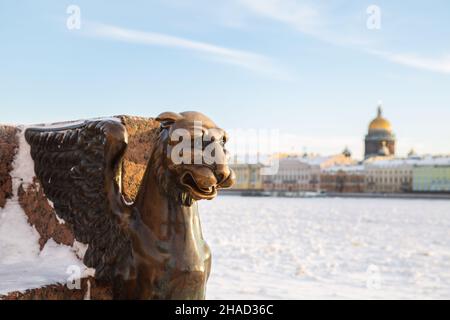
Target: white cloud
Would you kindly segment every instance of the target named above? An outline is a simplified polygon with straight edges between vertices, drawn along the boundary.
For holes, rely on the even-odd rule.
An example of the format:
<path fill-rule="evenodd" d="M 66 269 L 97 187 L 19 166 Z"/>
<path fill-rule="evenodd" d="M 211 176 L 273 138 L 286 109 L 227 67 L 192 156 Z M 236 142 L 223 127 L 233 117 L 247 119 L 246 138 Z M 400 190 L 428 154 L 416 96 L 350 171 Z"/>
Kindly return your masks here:
<path fill-rule="evenodd" d="M 435 59 L 423 57 L 413 54 L 406 54 L 386 52 L 384 51 L 368 50 L 369 53 L 379 56 L 389 61 L 399 64 L 420 69 L 441 73 L 450 74 L 450 55 Z"/>
<path fill-rule="evenodd" d="M 204 42 L 197 41 L 160 33 L 134 30 L 106 24 L 90 23 L 88 26 L 88 34 L 99 37 L 125 42 L 136 43 L 140 44 L 175 48 L 189 50 L 201 54 L 206 58 L 212 60 L 222 63 L 232 64 L 252 71 L 272 76 L 285 78 L 287 75 L 284 71 L 276 67 L 273 61 L 269 58 L 261 54 L 240 50 L 227 48 Z"/>
<path fill-rule="evenodd" d="M 257 14 L 294 26 L 295 28 L 304 33 L 311 34 L 315 34 L 319 26 L 321 18 L 317 9 L 311 5 L 292 0 L 240 0 L 241 5 Z"/>
<path fill-rule="evenodd" d="M 256 15 L 284 23 L 305 34 L 312 36 L 317 39 L 331 44 L 352 47 L 377 56 L 389 61 L 417 69 L 448 74 L 450 73 L 450 55 L 435 59 L 425 57 L 415 54 L 408 54 L 375 50 L 376 45 L 369 40 L 364 38 L 356 32 L 350 32 L 344 29 L 342 21 L 338 21 L 334 15 L 326 12 L 325 7 L 318 6 L 318 1 L 314 2 L 289 0 L 238 0 L 240 4 Z"/>
<path fill-rule="evenodd" d="M 320 6 L 318 2 L 289 0 L 238 0 L 242 7 L 254 14 L 283 23 L 293 28 L 302 33 L 317 39 L 334 45 L 347 46 L 365 46 L 371 44 L 368 40 L 363 38 L 355 33 L 352 33 L 342 29 L 343 24 L 331 15 L 328 11 L 326 6 Z"/>

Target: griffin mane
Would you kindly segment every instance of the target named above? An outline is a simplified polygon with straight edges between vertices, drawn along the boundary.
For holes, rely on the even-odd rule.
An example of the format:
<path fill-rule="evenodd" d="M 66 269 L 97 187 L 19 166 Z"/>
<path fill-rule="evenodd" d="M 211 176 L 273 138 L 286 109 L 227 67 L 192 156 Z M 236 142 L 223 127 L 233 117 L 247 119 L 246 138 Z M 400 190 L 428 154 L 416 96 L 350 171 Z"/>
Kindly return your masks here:
<path fill-rule="evenodd" d="M 156 171 L 155 176 L 161 192 L 165 194 L 169 194 L 169 189 L 170 181 L 166 174 L 167 166 L 165 159 L 166 155 L 168 136 L 167 130 L 161 127 L 160 129 L 155 143 L 155 147 L 153 148 L 147 168 L 149 168 L 150 163 Z"/>
<path fill-rule="evenodd" d="M 148 171 L 151 167 L 155 172 L 155 177 L 161 193 L 186 206 L 192 206 L 194 200 L 188 193 L 181 189 L 177 182 L 177 178 L 179 178 L 176 173 L 169 170 L 167 163 L 168 156 L 167 151 L 167 146 L 169 138 L 169 132 L 168 128 L 161 126 L 147 166 Z"/>

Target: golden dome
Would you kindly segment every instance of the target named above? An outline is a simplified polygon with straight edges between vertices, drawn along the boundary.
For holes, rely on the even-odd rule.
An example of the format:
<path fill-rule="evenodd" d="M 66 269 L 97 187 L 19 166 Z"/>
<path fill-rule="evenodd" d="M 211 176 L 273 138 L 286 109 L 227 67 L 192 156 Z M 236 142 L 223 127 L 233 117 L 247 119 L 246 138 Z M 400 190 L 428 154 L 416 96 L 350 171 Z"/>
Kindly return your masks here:
<path fill-rule="evenodd" d="M 382 112 L 381 107 L 378 107 L 378 113 L 377 117 L 373 120 L 371 122 L 369 126 L 369 131 L 379 131 L 381 130 L 391 132 L 392 130 L 392 128 L 390 122 L 386 119 L 382 117 Z"/>

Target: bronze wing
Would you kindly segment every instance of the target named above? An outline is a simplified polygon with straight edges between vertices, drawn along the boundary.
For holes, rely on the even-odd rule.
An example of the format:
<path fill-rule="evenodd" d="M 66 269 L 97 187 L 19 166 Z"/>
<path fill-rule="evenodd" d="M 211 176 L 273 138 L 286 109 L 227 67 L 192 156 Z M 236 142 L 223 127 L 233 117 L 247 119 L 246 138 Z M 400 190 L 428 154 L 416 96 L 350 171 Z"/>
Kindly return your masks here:
<path fill-rule="evenodd" d="M 84 262 L 88 267 L 96 268 L 96 279 L 110 280 L 120 272 L 125 272 L 120 267 L 125 266 L 131 255 L 131 245 L 126 229 L 126 217 L 131 209 L 124 202 L 120 188 L 120 177 L 122 159 L 127 146 L 127 132 L 125 128 L 120 122 L 112 120 L 100 120 L 98 121 L 87 121 L 81 124 L 60 128 L 28 128 L 25 133 L 26 140 L 31 145 L 31 155 L 35 163 L 35 172 L 43 187 L 47 198 L 53 202 L 55 210 L 59 217 L 65 220 L 73 229 L 75 237 L 78 241 L 88 244 L 88 249 L 84 257 Z"/>

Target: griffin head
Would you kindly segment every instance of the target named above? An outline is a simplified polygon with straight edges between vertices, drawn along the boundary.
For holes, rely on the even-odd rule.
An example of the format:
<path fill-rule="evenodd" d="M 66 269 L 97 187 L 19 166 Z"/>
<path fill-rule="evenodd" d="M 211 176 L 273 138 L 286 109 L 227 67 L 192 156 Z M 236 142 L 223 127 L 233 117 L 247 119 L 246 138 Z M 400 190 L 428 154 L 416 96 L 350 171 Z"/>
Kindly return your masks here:
<path fill-rule="evenodd" d="M 162 182 L 163 185 L 174 184 L 182 203 L 189 206 L 193 203 L 193 200 L 212 199 L 217 195 L 217 190 L 221 188 L 229 188 L 234 184 L 235 174 L 229 167 L 227 161 L 228 154 L 225 145 L 228 138 L 226 132 L 220 128 L 209 118 L 199 112 L 184 112 L 180 113 L 166 112 L 161 114 L 155 119 L 161 122 L 160 142 L 163 146 L 164 157 L 158 157 L 164 161 L 163 166 L 167 168 L 168 175 L 166 181 Z M 165 187 L 166 192 L 172 189 Z"/>

